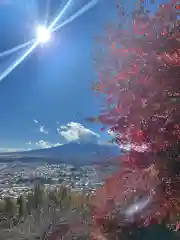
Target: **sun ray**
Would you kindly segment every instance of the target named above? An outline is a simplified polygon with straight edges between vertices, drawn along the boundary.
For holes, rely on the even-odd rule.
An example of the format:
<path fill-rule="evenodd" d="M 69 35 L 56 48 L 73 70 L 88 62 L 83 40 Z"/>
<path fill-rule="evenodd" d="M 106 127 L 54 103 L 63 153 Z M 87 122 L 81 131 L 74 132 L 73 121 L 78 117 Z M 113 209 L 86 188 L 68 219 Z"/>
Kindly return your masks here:
<path fill-rule="evenodd" d="M 48 29 L 52 29 L 64 14 L 68 8 L 69 6 L 73 1 L 74 0 L 69 0 L 64 7 L 57 16 L 50 24 L 48 28 Z"/>
<path fill-rule="evenodd" d="M 46 7 L 45 11 L 44 24 L 46 27 L 48 24 L 49 17 L 50 7 L 50 0 L 46 0 Z"/>
<path fill-rule="evenodd" d="M 37 39 L 29 49 L 18 59 L 11 64 L 5 71 L 0 74 L 0 82 L 12 72 L 26 57 L 36 48 L 39 43 L 40 43 L 38 39 Z M 73 0 L 69 0 L 64 7 L 60 12 L 56 18 L 51 22 L 47 29 L 47 30 L 51 30 L 60 19 L 66 11 L 69 6 Z M 11 50 L 12 52 L 12 49 Z M 10 53 L 10 50 L 9 51 Z M 15 53 L 15 50 L 14 51 Z"/>
<path fill-rule="evenodd" d="M 0 74 L 0 82 L 12 72 L 25 58 L 35 49 L 38 44 L 38 43 L 36 40 L 29 49 L 18 59 L 11 64 L 5 71 Z"/>
<path fill-rule="evenodd" d="M 60 19 L 65 13 L 70 5 L 73 1 L 74 0 L 68 0 L 68 1 L 64 7 L 51 23 L 49 25 L 47 29 L 48 30 L 53 32 L 58 30 L 62 27 L 71 22 L 82 15 L 82 14 L 86 12 L 94 6 L 100 1 L 98 0 L 93 0 L 84 6 L 78 11 L 73 15 L 65 21 L 60 24 L 54 28 L 54 27 Z M 36 39 L 30 48 L 18 59 L 11 64 L 5 71 L 0 74 L 0 82 L 7 76 L 29 55 L 37 46 L 41 41 L 38 40 L 40 39 Z M 28 46 L 32 41 L 32 40 L 28 42 L 18 46 L 6 51 L 7 52 L 0 53 L 0 57 L 6 55 L 6 56 L 19 50 L 26 46 Z"/>
<path fill-rule="evenodd" d="M 44 26 L 39 25 L 36 30 L 37 38 L 38 43 L 45 43 L 49 41 L 51 37 L 51 31 Z"/>
<path fill-rule="evenodd" d="M 33 43 L 34 40 L 31 40 L 27 42 L 14 47 L 8 50 L 4 51 L 0 53 L 0 58 L 3 57 L 7 56 L 14 53 L 23 48 L 26 47 L 32 43 Z"/>
<path fill-rule="evenodd" d="M 58 30 L 74 20 L 79 17 L 86 12 L 96 5 L 99 1 L 100 0 L 93 0 L 84 6 L 78 11 L 73 15 L 63 22 L 51 30 L 53 31 L 53 32 Z"/>

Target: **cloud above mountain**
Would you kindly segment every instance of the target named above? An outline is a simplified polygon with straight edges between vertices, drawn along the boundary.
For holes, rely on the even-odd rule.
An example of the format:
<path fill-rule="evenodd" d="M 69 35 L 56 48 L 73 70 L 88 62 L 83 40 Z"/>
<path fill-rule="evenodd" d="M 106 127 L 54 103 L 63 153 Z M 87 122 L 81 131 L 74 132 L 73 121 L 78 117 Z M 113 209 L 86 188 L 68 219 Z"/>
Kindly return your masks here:
<path fill-rule="evenodd" d="M 65 125 L 60 125 L 59 121 L 55 123 L 58 124 L 57 132 L 61 138 L 61 140 L 60 138 L 61 143 L 58 142 L 54 143 L 47 141 L 41 139 L 34 142 L 30 141 L 26 142 L 26 145 L 30 145 L 32 149 L 43 148 L 48 148 L 60 146 L 67 142 L 75 141 L 81 143 L 96 143 L 104 145 L 100 138 L 100 135 L 89 129 L 84 127 L 82 124 L 76 122 L 72 122 L 68 123 Z M 38 120 L 35 119 L 33 120 L 34 124 L 38 126 L 41 133 L 48 135 L 48 131 L 47 131 L 45 126 L 42 126 Z M 51 131 L 50 131 L 51 133 L 53 132 Z"/>
<path fill-rule="evenodd" d="M 40 141 L 36 142 L 36 146 L 40 147 L 41 148 L 48 148 L 60 146 L 63 144 L 57 143 L 52 143 L 42 140 L 38 140 Z"/>
<path fill-rule="evenodd" d="M 67 141 L 70 142 L 70 141 L 85 142 L 90 142 L 97 143 L 100 137 L 98 134 L 89 129 L 84 127 L 84 126 L 79 123 L 73 122 L 71 122 L 65 125 L 61 125 L 61 126 L 57 128 L 58 133 Z"/>

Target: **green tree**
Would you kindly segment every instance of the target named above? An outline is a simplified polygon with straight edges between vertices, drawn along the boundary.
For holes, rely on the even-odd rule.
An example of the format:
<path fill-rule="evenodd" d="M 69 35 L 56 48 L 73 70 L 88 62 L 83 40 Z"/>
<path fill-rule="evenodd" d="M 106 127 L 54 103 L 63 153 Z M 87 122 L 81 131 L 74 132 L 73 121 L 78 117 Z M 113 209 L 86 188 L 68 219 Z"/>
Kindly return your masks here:
<path fill-rule="evenodd" d="M 5 211 L 5 201 L 4 200 L 0 200 L 0 212 L 2 215 Z"/>
<path fill-rule="evenodd" d="M 34 198 L 34 206 L 36 209 L 41 208 L 41 206 L 43 202 L 44 196 L 45 194 L 43 186 L 38 183 L 38 184 L 35 185 L 34 190 L 34 196 L 33 194 Z"/>
<path fill-rule="evenodd" d="M 71 199 L 71 190 L 69 188 L 62 186 L 59 191 L 59 196 L 61 200 L 61 206 L 62 208 L 66 208 L 70 207 Z"/>
<path fill-rule="evenodd" d="M 66 189 L 64 186 L 61 186 L 57 191 L 57 201 L 61 207 L 65 207 L 65 203 L 68 197 L 68 195 L 71 195 L 69 194 L 68 193 L 67 187 Z"/>
<path fill-rule="evenodd" d="M 27 200 L 26 204 L 27 214 L 30 215 L 32 214 L 32 210 L 34 206 L 34 197 L 32 193 L 29 193 L 27 196 Z"/>
<path fill-rule="evenodd" d="M 5 198 L 5 214 L 8 220 L 9 228 L 12 228 L 13 223 L 13 219 L 16 215 L 17 210 L 17 206 L 14 200 L 8 197 L 9 198 Z"/>
<path fill-rule="evenodd" d="M 19 207 L 19 215 L 20 219 L 24 219 L 26 217 L 27 213 L 27 201 L 24 197 L 24 196 L 21 195 L 17 200 L 17 203 Z"/>

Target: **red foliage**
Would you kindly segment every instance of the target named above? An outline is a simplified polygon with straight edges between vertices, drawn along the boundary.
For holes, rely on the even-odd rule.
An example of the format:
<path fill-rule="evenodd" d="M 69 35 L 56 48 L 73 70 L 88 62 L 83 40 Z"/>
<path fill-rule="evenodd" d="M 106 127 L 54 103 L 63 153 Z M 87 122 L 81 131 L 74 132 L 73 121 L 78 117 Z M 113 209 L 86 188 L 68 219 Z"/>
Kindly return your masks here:
<path fill-rule="evenodd" d="M 155 15 L 151 17 L 142 8 L 138 11 L 133 12 L 132 17 L 132 23 L 128 30 L 124 31 L 123 27 L 110 27 L 107 37 L 104 42 L 106 47 L 106 55 L 101 56 L 103 60 L 100 72 L 99 86 L 104 86 L 98 90 L 107 96 L 107 109 L 98 118 L 100 122 L 109 126 L 116 135 L 116 141 L 121 147 L 130 144 L 132 148 L 126 155 L 119 158 L 123 165 L 120 172 L 108 179 L 103 188 L 97 191 L 94 204 L 96 210 L 94 214 L 97 226 L 104 224 L 105 219 L 112 217 L 115 211 L 117 216 L 117 205 L 119 206 L 122 217 L 119 221 L 120 227 L 131 220 L 125 221 L 127 217 L 124 209 L 128 209 L 130 204 L 134 203 L 136 197 L 140 195 L 149 199 L 148 206 L 133 214 L 133 219 L 141 225 L 145 225 L 153 219 L 159 222 L 180 211 L 177 202 L 180 194 L 179 182 L 180 168 L 179 160 L 180 158 L 180 39 L 179 24 L 177 20 L 176 9 L 172 4 L 161 6 Z M 115 199 L 110 208 L 108 199 Z M 155 193 L 150 193 L 153 188 Z M 105 64 L 104 59 L 108 59 Z"/>

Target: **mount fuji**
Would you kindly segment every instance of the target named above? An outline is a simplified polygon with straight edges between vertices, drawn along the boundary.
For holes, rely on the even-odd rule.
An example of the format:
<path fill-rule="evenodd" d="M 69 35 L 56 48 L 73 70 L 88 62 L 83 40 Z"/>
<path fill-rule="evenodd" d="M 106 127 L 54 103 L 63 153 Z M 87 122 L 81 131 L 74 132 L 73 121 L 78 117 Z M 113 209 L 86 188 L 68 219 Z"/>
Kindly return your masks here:
<path fill-rule="evenodd" d="M 55 161 L 55 162 L 74 163 L 88 164 L 98 162 L 105 162 L 112 158 L 116 157 L 116 156 L 120 155 L 120 151 L 118 147 L 115 145 L 105 145 L 94 143 L 83 143 L 71 142 L 60 146 L 49 148 L 40 149 L 21 152 L 8 153 L 4 153 L 0 155 L 0 158 L 4 158 L 20 160 L 21 161 L 31 159 L 33 160 L 33 162 L 37 160 L 37 161 L 41 159 L 41 160 L 50 162 Z"/>

